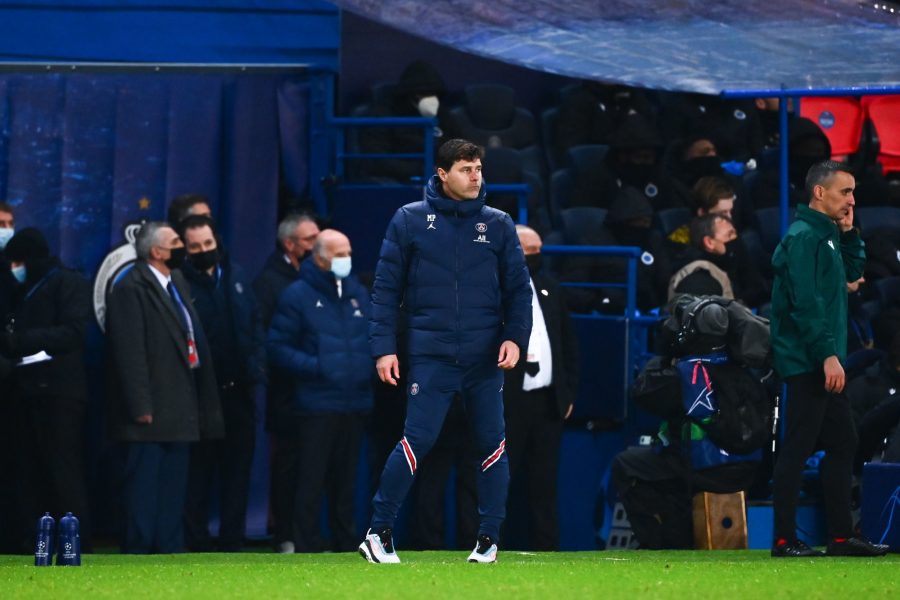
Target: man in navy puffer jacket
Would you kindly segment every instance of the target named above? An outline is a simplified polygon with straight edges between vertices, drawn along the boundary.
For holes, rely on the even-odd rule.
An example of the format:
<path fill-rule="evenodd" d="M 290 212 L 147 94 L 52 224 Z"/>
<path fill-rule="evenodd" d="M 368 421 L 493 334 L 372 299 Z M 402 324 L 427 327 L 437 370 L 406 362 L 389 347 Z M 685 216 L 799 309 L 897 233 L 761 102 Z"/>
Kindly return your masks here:
<path fill-rule="evenodd" d="M 290 285 L 281 295 L 268 333 L 267 348 L 271 361 L 292 378 L 294 407 L 299 419 L 296 437 L 298 462 L 298 471 L 294 518 L 296 552 L 311 552 L 324 550 L 349 551 L 356 546 L 356 530 L 353 521 L 353 496 L 355 477 L 366 412 L 372 408 L 372 366 L 366 336 L 369 313 L 368 291 L 351 275 L 351 246 L 346 236 L 335 230 L 324 230 L 319 234 L 311 255 L 301 263 L 300 280 Z M 325 548 L 319 534 L 319 510 L 322 494 L 328 489 L 329 513 L 333 538 L 331 548 Z"/>
<path fill-rule="evenodd" d="M 486 206 L 481 169 L 482 147 L 458 138 L 441 145 L 436 158 L 436 173 L 427 184 L 423 200 L 400 208 L 389 224 L 376 272 L 369 340 L 380 380 L 395 385 L 398 376 L 397 337 L 399 330 L 408 335 L 409 367 L 408 407 L 404 435 L 387 461 L 373 504 L 374 510 L 370 529 L 358 551 L 370 562 L 400 562 L 393 548 L 391 530 L 398 511 L 412 483 L 418 463 L 425 457 L 438 435 L 454 394 L 461 395 L 481 461 L 477 481 L 480 521 L 477 543 L 469 562 L 495 562 L 500 526 L 504 518 L 509 474 L 505 445 L 502 393 L 504 369 L 513 369 L 529 339 L 532 313 L 529 276 L 512 219 L 505 213 Z"/>

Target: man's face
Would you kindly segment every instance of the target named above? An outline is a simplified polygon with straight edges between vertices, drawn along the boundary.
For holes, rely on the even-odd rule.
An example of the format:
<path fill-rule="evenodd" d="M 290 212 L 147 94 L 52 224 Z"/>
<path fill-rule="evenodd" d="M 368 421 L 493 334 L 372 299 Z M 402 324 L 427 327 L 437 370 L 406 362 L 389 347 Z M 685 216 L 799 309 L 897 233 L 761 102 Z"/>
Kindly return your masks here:
<path fill-rule="evenodd" d="M 290 239 L 286 249 L 288 253 L 299 259 L 300 258 L 311 251 L 320 232 L 318 227 L 314 221 L 304 221 L 298 225 Z"/>
<path fill-rule="evenodd" d="M 13 214 L 5 211 L 0 211 L 0 228 L 5 228 L 10 229 L 14 228 L 15 220 Z"/>
<path fill-rule="evenodd" d="M 540 253 L 542 246 L 542 241 L 539 235 L 535 232 L 531 230 L 519 230 L 518 235 L 519 241 L 524 253 L 526 256 Z"/>
<path fill-rule="evenodd" d="M 726 246 L 727 243 L 736 239 L 737 237 L 736 231 L 732 223 L 724 219 L 716 219 L 715 224 L 714 236 L 711 238 L 707 238 L 707 251 L 713 254 L 721 255 L 725 255 L 727 251 Z"/>
<path fill-rule="evenodd" d="M 707 214 L 712 214 L 726 217 L 731 220 L 735 199 L 734 195 L 729 197 L 719 199 L 715 206 L 714 206 L 708 210 Z"/>
<path fill-rule="evenodd" d="M 855 185 L 855 178 L 849 173 L 837 170 L 823 185 L 815 186 L 813 193 L 822 208 L 824 213 L 834 220 L 840 219 L 847 215 L 855 205 L 854 193 Z"/>
<path fill-rule="evenodd" d="M 184 242 L 187 254 L 191 255 L 213 250 L 217 248 L 217 243 L 214 234 L 209 226 L 205 225 L 201 227 L 186 229 Z"/>
<path fill-rule="evenodd" d="M 325 243 L 324 250 L 324 256 L 314 255 L 314 257 L 322 269 L 327 271 L 331 269 L 332 259 L 340 257 L 348 257 L 352 256 L 352 249 L 348 238 L 343 235 L 331 235 Z"/>
<path fill-rule="evenodd" d="M 717 156 L 717 151 L 715 146 L 711 140 L 705 139 L 698 139 L 686 148 L 684 154 L 684 160 L 690 160 L 696 158 L 709 157 L 713 157 Z"/>
<path fill-rule="evenodd" d="M 482 183 L 482 167 L 481 160 L 477 158 L 471 161 L 465 160 L 456 161 L 452 166 L 449 172 L 438 167 L 437 171 L 443 185 L 443 191 L 449 198 L 460 201 L 476 199 L 479 195 Z"/>
<path fill-rule="evenodd" d="M 171 250 L 185 246 L 175 230 L 170 227 L 163 227 L 158 231 L 157 236 L 158 244 L 151 249 L 151 257 L 159 261 L 163 262 L 167 260 L 171 257 Z"/>

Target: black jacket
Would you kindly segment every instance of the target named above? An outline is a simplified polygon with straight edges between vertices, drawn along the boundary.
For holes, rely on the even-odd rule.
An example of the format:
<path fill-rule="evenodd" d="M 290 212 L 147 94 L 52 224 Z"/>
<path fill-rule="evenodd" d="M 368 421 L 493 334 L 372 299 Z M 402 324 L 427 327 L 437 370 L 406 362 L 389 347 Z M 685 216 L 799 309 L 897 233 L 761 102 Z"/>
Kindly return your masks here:
<path fill-rule="evenodd" d="M 189 367 L 186 338 L 173 302 L 144 261 L 139 261 L 115 285 L 109 297 L 106 320 L 108 348 L 113 378 L 109 402 L 109 422 L 113 439 L 129 442 L 181 442 L 223 437 L 224 423 L 216 385 L 212 358 L 200 319 L 189 300 L 189 287 L 179 271 L 172 272 L 172 281 L 186 304 L 194 328 L 200 365 L 196 370 Z M 153 415 L 153 424 L 137 424 L 134 419 L 147 414 Z"/>
<path fill-rule="evenodd" d="M 539 272 L 532 276 L 547 330 L 551 349 L 552 363 L 552 388 L 560 418 L 564 417 L 569 408 L 576 400 L 579 373 L 578 342 L 563 292 L 557 283 L 549 277 Z M 504 393 L 506 411 L 514 410 L 517 400 L 524 394 L 523 387 L 527 348 L 522 348 L 521 357 L 516 367 L 505 372 Z"/>
<path fill-rule="evenodd" d="M 265 382 L 264 334 L 254 293 L 241 268 L 223 258 L 214 277 L 196 270 L 187 262 L 181 270 L 191 287 L 191 299 L 200 318 L 211 349 L 217 380 L 220 385 L 231 382 L 246 386 Z"/>
<path fill-rule="evenodd" d="M 3 333 L 0 351 L 15 364 L 23 357 L 33 355 L 41 351 L 46 352 L 53 359 L 14 368 L 14 379 L 19 392 L 27 395 L 48 394 L 85 400 L 86 396 L 86 379 L 83 360 L 86 328 L 91 312 L 89 284 L 78 272 L 62 267 L 56 259 L 35 261 L 28 265 L 28 279 L 13 290 L 12 312 L 7 326 L 11 331 Z"/>
<path fill-rule="evenodd" d="M 253 287 L 258 305 L 263 329 L 267 330 L 276 309 L 280 295 L 288 286 L 299 278 L 299 271 L 285 259 L 284 251 L 278 249 L 269 256 L 262 270 L 253 282 Z"/>

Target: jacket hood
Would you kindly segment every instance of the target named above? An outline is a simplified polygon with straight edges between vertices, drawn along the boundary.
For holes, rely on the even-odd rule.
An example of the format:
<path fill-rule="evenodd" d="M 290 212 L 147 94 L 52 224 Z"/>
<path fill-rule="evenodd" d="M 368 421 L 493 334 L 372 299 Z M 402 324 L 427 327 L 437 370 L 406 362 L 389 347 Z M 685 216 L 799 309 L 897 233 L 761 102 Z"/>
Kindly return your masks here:
<path fill-rule="evenodd" d="M 433 175 L 426 185 L 424 192 L 424 200 L 430 204 L 436 211 L 444 213 L 457 213 L 461 216 L 468 217 L 478 213 L 485 204 L 486 196 L 486 181 L 482 180 L 482 186 L 477 198 L 473 200 L 458 201 L 450 198 L 445 195 L 442 190 L 442 185 L 439 176 Z"/>
<path fill-rule="evenodd" d="M 446 87 L 440 74 L 434 66 L 422 60 L 416 60 L 407 65 L 401 75 L 394 92 L 394 98 L 401 99 L 418 95 L 441 95 L 446 91 Z"/>
<path fill-rule="evenodd" d="M 664 144 L 655 126 L 645 117 L 639 113 L 633 113 L 625 118 L 614 134 L 610 145 L 616 149 L 654 148 L 659 150 Z"/>
<path fill-rule="evenodd" d="M 827 137 L 816 123 L 807 118 L 800 117 L 789 120 L 789 144 L 792 148 L 800 141 L 807 138 L 816 138 L 820 140 L 824 143 L 826 150 L 826 154 L 823 160 L 832 155 L 831 144 Z"/>
<path fill-rule="evenodd" d="M 303 280 L 320 292 L 331 295 L 336 295 L 336 279 L 334 274 L 330 271 L 324 271 L 318 267 L 310 255 L 301 262 L 299 274 L 299 279 Z"/>
<path fill-rule="evenodd" d="M 624 186 L 617 194 L 606 216 L 606 222 L 611 224 L 623 222 L 642 217 L 652 217 L 654 213 L 653 208 L 649 201 L 644 194 L 635 188 L 630 186 Z"/>

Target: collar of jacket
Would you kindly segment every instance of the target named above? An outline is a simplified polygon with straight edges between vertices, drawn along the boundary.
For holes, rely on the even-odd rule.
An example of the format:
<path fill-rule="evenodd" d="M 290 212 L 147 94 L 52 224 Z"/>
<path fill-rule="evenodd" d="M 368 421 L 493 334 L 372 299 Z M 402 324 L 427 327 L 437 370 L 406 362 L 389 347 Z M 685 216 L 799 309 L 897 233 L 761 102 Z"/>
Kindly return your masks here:
<path fill-rule="evenodd" d="M 439 176 L 434 175 L 429 181 L 425 188 L 424 197 L 427 202 L 438 212 L 449 214 L 456 214 L 463 217 L 469 217 L 478 213 L 485 204 L 486 194 L 486 183 L 483 179 L 481 189 L 477 198 L 473 200 L 459 201 L 449 198 L 442 192 L 442 185 Z"/>
<path fill-rule="evenodd" d="M 337 288 L 335 275 L 330 271 L 325 271 L 319 268 L 315 263 L 311 255 L 302 261 L 300 268 L 300 273 L 299 278 L 307 283 L 321 293 L 325 294 L 330 298 L 337 298 Z M 347 280 L 350 278 L 345 278 L 342 286 L 343 292 L 343 296 L 347 296 Z"/>
<path fill-rule="evenodd" d="M 796 215 L 797 219 L 806 222 L 822 239 L 837 237 L 840 232 L 835 222 L 825 214 L 801 204 L 797 208 Z"/>
<path fill-rule="evenodd" d="M 285 251 L 279 247 L 267 258 L 264 269 L 270 269 L 287 277 L 296 278 L 298 275 L 299 269 L 294 269 L 293 265 L 285 260 Z"/>

